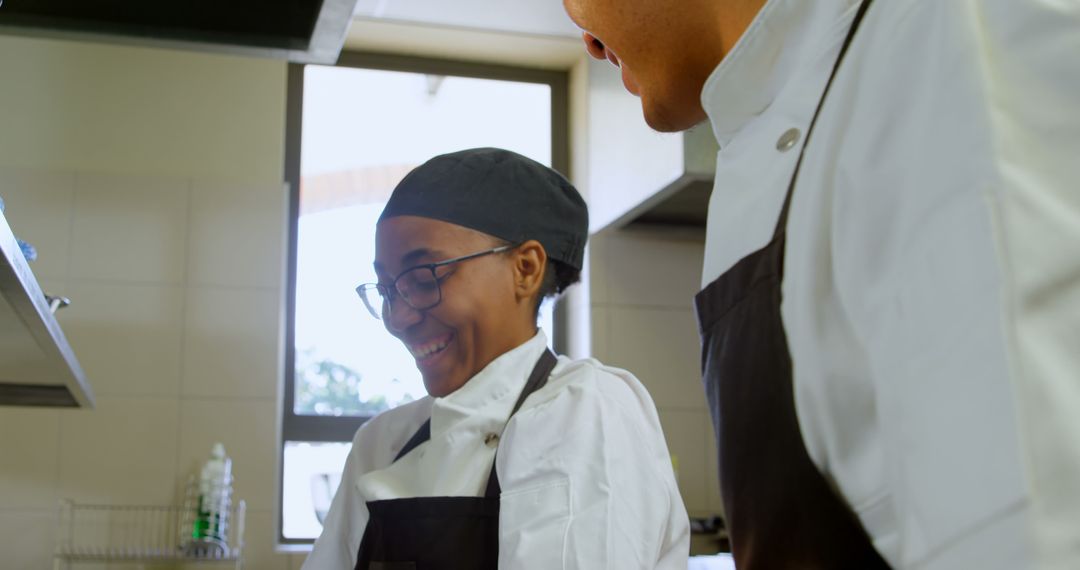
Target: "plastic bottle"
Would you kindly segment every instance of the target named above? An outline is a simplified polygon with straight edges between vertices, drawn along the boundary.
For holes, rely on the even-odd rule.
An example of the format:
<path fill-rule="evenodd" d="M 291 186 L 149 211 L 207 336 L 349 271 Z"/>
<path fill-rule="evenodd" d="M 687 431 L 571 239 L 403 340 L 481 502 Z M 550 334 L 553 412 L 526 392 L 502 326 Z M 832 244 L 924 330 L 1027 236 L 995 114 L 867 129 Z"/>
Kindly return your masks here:
<path fill-rule="evenodd" d="M 215 443 L 212 449 L 211 456 L 202 468 L 199 483 L 199 500 L 198 511 L 192 535 L 196 539 L 211 539 L 227 542 L 228 515 L 231 501 L 232 478 L 231 473 L 231 460 L 226 454 L 223 444 Z"/>

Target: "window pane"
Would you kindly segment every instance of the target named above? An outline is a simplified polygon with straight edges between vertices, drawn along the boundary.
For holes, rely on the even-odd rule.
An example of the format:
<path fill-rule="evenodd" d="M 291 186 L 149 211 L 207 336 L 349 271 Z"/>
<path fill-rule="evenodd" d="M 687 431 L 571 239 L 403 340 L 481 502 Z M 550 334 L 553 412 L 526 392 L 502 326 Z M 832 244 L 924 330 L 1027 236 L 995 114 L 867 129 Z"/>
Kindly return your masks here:
<path fill-rule="evenodd" d="M 305 67 L 301 171 L 300 217 L 298 225 L 295 332 L 295 413 L 305 415 L 368 416 L 426 395 L 412 356 L 368 313 L 354 288 L 376 279 L 372 270 L 375 222 L 393 188 L 410 169 L 438 154 L 479 146 L 496 146 L 513 150 L 550 166 L 551 138 L 550 89 L 548 85 L 336 67 L 311 66 Z"/>
<path fill-rule="evenodd" d="M 335 67 L 307 66 L 305 70 L 301 170 L 302 178 L 398 165 L 415 166 L 438 154 L 474 147 L 495 146 L 518 152 L 550 166 L 551 140 L 550 86 L 540 84 Z M 388 180 L 391 189 L 396 180 Z"/>
<path fill-rule="evenodd" d="M 284 447 L 283 492 L 283 537 L 290 539 L 314 539 L 321 533 L 323 520 L 341 479 L 342 467 L 351 447 L 350 443 L 326 443 L 286 442 Z"/>
<path fill-rule="evenodd" d="M 390 407 L 422 397 L 426 393 L 413 359 L 400 342 L 388 333 L 381 322 L 371 317 L 354 289 L 358 284 L 374 281 L 372 231 L 383 204 L 363 204 L 327 210 L 302 216 L 299 222 L 297 276 L 295 367 L 295 414 L 371 416 Z"/>

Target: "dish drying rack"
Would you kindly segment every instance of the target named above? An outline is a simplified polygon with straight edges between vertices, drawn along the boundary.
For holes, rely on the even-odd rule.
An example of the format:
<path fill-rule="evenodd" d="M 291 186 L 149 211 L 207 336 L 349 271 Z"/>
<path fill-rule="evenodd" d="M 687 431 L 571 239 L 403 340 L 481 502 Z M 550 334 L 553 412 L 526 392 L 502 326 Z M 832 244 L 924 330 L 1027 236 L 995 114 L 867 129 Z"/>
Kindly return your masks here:
<path fill-rule="evenodd" d="M 54 570 L 69 570 L 77 563 L 129 563 L 141 566 L 146 564 L 189 563 L 230 564 L 237 570 L 242 570 L 246 505 L 243 500 L 231 505 L 231 493 L 225 493 L 219 512 L 227 514 L 219 518 L 212 529 L 226 540 L 207 537 L 197 538 L 196 526 L 200 525 L 198 486 L 189 481 L 183 506 L 152 506 L 81 504 L 70 500 L 61 501 L 57 541 L 54 557 Z M 201 523 L 205 532 L 205 517 Z"/>

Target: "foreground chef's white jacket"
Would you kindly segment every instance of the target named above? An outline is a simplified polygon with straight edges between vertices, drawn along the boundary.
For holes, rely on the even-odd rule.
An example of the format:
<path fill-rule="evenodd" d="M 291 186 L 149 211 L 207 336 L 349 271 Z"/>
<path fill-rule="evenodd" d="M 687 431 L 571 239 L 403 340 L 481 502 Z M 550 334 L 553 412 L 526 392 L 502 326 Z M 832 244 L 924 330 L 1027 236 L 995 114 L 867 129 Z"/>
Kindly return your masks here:
<path fill-rule="evenodd" d="M 794 365 L 794 385 L 800 426 L 811 457 L 848 500 L 885 558 L 895 567 L 941 569 L 1080 568 L 1080 2 L 1073 0 L 875 0 L 832 87 L 802 164 L 788 223 L 782 311 Z M 705 284 L 769 241 L 810 120 L 858 2 L 851 0 L 770 0 L 738 44 L 708 80 L 701 96 L 721 148 L 709 212 L 704 279 Z"/>
<path fill-rule="evenodd" d="M 546 385 L 528 399 L 503 432 L 503 426 L 536 361 L 547 346 L 546 336 L 540 331 L 533 339 L 495 359 L 461 388 L 445 398 L 425 398 L 380 414 L 358 430 L 322 533 L 304 566 L 306 570 L 353 569 L 368 516 L 365 501 L 426 496 L 482 496 L 498 444 L 497 469 L 501 486 L 499 567 L 511 569 L 686 569 L 689 547 L 689 521 L 673 475 L 670 458 L 651 396 L 633 375 L 604 365 L 594 360 L 573 361 L 561 356 Z M 431 439 L 392 464 L 394 457 L 427 418 L 431 417 Z M 487 442 L 489 434 L 501 434 L 501 440 Z"/>

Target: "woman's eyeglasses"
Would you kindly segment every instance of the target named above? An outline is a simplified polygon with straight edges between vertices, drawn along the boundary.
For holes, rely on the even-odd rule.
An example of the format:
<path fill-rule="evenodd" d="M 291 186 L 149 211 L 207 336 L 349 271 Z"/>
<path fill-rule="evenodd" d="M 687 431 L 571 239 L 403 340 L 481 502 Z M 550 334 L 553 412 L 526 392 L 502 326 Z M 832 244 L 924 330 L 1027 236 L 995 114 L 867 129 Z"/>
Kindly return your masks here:
<path fill-rule="evenodd" d="M 371 315 L 377 319 L 384 319 L 390 316 L 394 300 L 399 298 L 414 310 L 423 311 L 437 306 L 441 301 L 441 283 L 445 276 L 441 278 L 436 274 L 436 269 L 442 267 L 488 255 L 507 251 L 513 249 L 514 245 L 506 245 L 491 249 L 433 263 L 418 265 L 407 269 L 398 275 L 389 286 L 377 283 L 369 283 L 358 286 L 356 290 Z"/>

